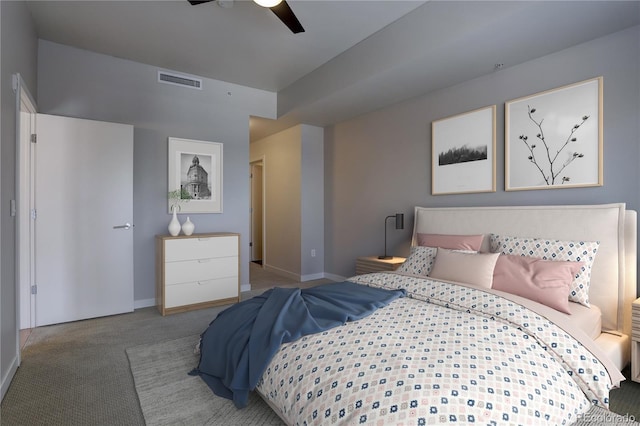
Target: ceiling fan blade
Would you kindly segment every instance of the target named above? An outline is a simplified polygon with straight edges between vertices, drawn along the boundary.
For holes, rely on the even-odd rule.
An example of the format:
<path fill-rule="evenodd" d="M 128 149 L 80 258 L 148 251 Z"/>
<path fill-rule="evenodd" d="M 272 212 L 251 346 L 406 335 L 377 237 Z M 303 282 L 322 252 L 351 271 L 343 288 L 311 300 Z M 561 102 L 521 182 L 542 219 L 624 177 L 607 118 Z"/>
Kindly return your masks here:
<path fill-rule="evenodd" d="M 291 31 L 295 34 L 305 31 L 301 24 L 290 7 L 284 0 L 276 6 L 269 8 Z"/>
<path fill-rule="evenodd" d="M 188 0 L 191 5 L 196 5 L 204 3 L 207 3 L 212 1 L 214 0 Z"/>

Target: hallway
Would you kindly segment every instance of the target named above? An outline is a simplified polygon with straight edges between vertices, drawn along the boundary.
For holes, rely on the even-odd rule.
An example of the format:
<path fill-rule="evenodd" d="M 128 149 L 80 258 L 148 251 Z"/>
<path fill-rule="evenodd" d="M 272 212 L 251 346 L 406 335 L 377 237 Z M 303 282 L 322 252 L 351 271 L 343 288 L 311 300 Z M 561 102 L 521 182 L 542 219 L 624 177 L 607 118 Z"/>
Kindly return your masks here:
<path fill-rule="evenodd" d="M 303 282 L 297 281 L 291 278 L 267 270 L 260 265 L 250 261 L 250 276 L 251 290 L 266 290 L 273 287 L 293 287 L 306 288 L 315 286 L 321 284 L 333 282 L 332 280 L 326 279 L 315 280 Z"/>

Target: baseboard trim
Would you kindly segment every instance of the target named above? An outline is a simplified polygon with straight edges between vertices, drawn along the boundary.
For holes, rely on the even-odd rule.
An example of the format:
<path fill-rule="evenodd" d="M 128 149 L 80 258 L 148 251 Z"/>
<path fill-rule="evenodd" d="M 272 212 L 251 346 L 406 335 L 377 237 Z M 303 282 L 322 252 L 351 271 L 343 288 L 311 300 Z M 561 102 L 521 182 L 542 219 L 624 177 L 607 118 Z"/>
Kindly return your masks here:
<path fill-rule="evenodd" d="M 279 275 L 293 279 L 297 281 L 303 282 L 322 279 L 328 279 L 333 281 L 340 282 L 346 281 L 347 278 L 339 275 L 324 272 L 313 274 L 302 275 L 294 273 L 266 264 L 262 266 L 264 269 Z"/>
<path fill-rule="evenodd" d="M 326 272 L 322 275 L 324 275 L 324 278 L 329 279 L 333 281 L 340 282 L 346 281 L 347 279 L 347 277 L 342 276 L 330 273 L 326 273 Z"/>
<path fill-rule="evenodd" d="M 303 282 L 322 279 L 326 278 L 324 273 L 317 273 L 315 274 L 302 275 L 300 278 L 300 281 Z"/>
<path fill-rule="evenodd" d="M 315 274 L 303 275 L 303 276 L 274 267 L 268 265 L 264 265 L 264 268 L 270 271 L 278 274 L 298 281 L 303 282 L 321 279 L 329 279 L 338 282 L 346 281 L 346 278 L 341 276 L 324 272 Z M 138 309 L 156 306 L 156 300 L 155 299 L 143 299 L 134 301 L 134 309 Z M 250 283 L 240 285 L 240 291 L 243 292 L 251 291 L 252 288 Z"/>
<path fill-rule="evenodd" d="M 19 364 L 17 354 L 13 359 L 10 367 L 7 372 L 7 374 L 2 377 L 2 382 L 0 386 L 0 402 L 4 397 L 8 390 L 12 380 L 18 368 Z"/>
<path fill-rule="evenodd" d="M 151 299 L 134 300 L 134 309 L 138 309 L 142 308 L 151 307 L 156 305 L 156 299 L 154 298 L 152 299 Z"/>
<path fill-rule="evenodd" d="M 279 275 L 298 281 L 301 281 L 301 275 L 272 266 L 266 264 L 262 266 L 264 267 L 264 269 Z"/>

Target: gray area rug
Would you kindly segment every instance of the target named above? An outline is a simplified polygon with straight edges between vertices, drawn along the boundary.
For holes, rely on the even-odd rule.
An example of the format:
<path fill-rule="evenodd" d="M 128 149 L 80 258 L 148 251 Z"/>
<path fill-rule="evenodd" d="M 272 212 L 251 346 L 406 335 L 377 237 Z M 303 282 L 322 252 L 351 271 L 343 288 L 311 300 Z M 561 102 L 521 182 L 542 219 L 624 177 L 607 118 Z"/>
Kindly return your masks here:
<path fill-rule="evenodd" d="M 198 365 L 198 356 L 194 354 L 194 347 L 199 335 L 187 337 L 155 344 L 134 347 L 126 350 L 142 410 L 147 426 L 174 425 L 212 425 L 247 426 L 280 425 L 284 424 L 262 399 L 254 393 L 250 393 L 249 406 L 239 411 L 231 401 L 215 396 L 200 377 L 187 375 L 189 371 Z"/>
<path fill-rule="evenodd" d="M 250 393 L 249 406 L 239 411 L 231 401 L 214 395 L 205 383 L 199 377 L 186 374 L 198 364 L 198 356 L 193 353 L 198 334 L 187 337 L 155 344 L 137 346 L 126 350 L 142 410 L 147 426 L 172 425 L 260 426 L 267 425 L 285 425 L 282 421 L 258 395 Z M 633 416 L 622 416 L 598 407 L 593 407 L 576 425 L 583 426 L 632 424 L 637 425 Z"/>

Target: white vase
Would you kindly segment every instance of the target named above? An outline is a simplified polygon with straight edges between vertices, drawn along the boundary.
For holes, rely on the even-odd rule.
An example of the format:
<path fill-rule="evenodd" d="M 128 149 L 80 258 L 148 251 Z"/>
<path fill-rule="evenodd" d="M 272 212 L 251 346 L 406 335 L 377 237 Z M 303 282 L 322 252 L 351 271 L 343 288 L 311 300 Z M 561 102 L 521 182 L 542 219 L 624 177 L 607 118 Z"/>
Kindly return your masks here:
<path fill-rule="evenodd" d="M 169 224 L 168 226 L 168 230 L 171 236 L 176 236 L 180 233 L 181 227 L 181 226 L 177 218 L 176 210 L 174 208 L 173 210 L 173 214 L 172 219 Z"/>
<path fill-rule="evenodd" d="M 182 230 L 184 234 L 188 236 L 192 234 L 194 232 L 195 226 L 192 222 L 191 222 L 189 217 L 188 216 L 186 220 L 182 225 Z"/>

